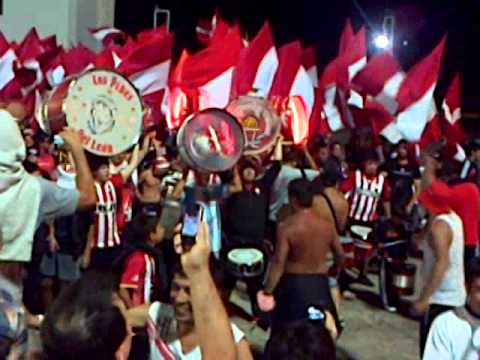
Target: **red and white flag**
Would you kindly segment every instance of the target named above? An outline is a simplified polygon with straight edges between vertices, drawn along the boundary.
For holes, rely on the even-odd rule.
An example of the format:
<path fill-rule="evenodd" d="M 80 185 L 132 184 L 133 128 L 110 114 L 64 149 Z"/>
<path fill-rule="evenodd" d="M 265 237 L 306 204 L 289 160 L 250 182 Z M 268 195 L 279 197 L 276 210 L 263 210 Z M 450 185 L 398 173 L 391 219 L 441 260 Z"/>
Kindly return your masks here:
<path fill-rule="evenodd" d="M 353 87 L 357 92 L 363 95 L 369 95 L 372 101 L 377 102 L 383 106 L 392 115 L 396 113 L 398 109 L 398 103 L 396 98 L 402 83 L 405 78 L 405 74 L 397 61 L 390 52 L 383 52 L 372 57 L 365 67 L 358 72 L 352 81 Z"/>
<path fill-rule="evenodd" d="M 461 86 L 460 75 L 457 73 L 454 77 L 453 81 L 448 90 L 444 100 L 442 104 L 443 115 L 447 125 L 448 133 L 456 136 L 458 142 L 463 142 L 466 136 L 459 120 L 462 118 L 461 103 Z"/>
<path fill-rule="evenodd" d="M 193 55 L 189 55 L 185 50 L 170 77 L 168 87 L 168 94 L 163 106 L 166 112 L 167 125 L 171 128 L 175 128 L 181 125 L 182 119 L 189 113 L 209 108 L 224 108 L 229 104 L 232 82 L 233 70 L 239 59 L 243 46 L 243 41 L 237 26 L 229 29 L 228 33 L 221 42 L 212 42 L 210 46 Z"/>
<path fill-rule="evenodd" d="M 247 94 L 251 91 L 255 89 L 258 96 L 266 97 L 269 94 L 279 62 L 278 55 L 273 40 L 269 24 L 265 23 L 254 39 L 241 51 L 240 58 L 234 69 L 232 85 L 232 98 Z"/>
<path fill-rule="evenodd" d="M 436 111 L 433 95 L 438 80 L 443 54 L 445 43 L 444 37 L 431 53 L 411 68 L 401 85 L 396 98 L 399 107 L 395 122 L 395 126 L 402 135 L 402 138 L 410 142 L 418 142 L 428 122 L 434 115 Z"/>
<path fill-rule="evenodd" d="M 300 144 L 307 138 L 309 131 L 309 123 L 315 101 L 315 94 L 313 85 L 310 77 L 302 64 L 302 48 L 300 42 L 296 41 L 285 45 L 279 49 L 279 66 L 275 75 L 269 96 L 273 100 L 280 99 L 283 105 L 283 110 L 290 114 L 287 125 L 291 130 L 293 139 L 296 144 Z"/>
<path fill-rule="evenodd" d="M 317 65 L 316 48 L 314 47 L 309 47 L 311 48 L 304 49 L 302 55 L 302 64 L 305 69 L 310 77 L 311 80 L 314 87 L 318 87 L 318 79 L 319 77 Z"/>
<path fill-rule="evenodd" d="M 127 35 L 122 31 L 113 27 L 100 27 L 102 28 L 92 29 L 89 30 L 93 37 L 98 41 L 103 44 L 104 47 L 109 47 L 115 45 L 123 44 L 127 39 Z"/>
<path fill-rule="evenodd" d="M 307 111 L 307 115 L 310 116 L 313 106 L 315 100 L 314 89 L 312 82 L 306 70 L 302 64 L 302 48 L 299 41 L 287 44 L 280 48 L 278 52 L 279 56 L 279 65 L 272 84 L 269 95 L 270 98 L 279 98 L 284 99 L 289 96 L 298 96 L 302 98 L 305 104 Z"/>
<path fill-rule="evenodd" d="M 338 55 L 341 56 L 348 52 L 348 50 L 350 47 L 355 35 L 354 32 L 350 19 L 346 19 L 346 23 L 340 38 L 339 50 Z"/>
<path fill-rule="evenodd" d="M 137 43 L 137 46 L 123 59 L 117 70 L 129 78 L 142 95 L 149 95 L 163 90 L 167 87 L 168 77 L 170 69 L 171 57 L 173 41 L 173 35 L 165 31 L 162 35 L 150 38 L 150 41 L 144 41 Z"/>
<path fill-rule="evenodd" d="M 94 52 L 88 48 L 82 45 L 78 45 L 71 48 L 63 54 L 63 63 L 65 67 L 66 75 L 71 75 L 80 74 L 88 69 L 93 68 L 96 60 L 96 56 Z"/>

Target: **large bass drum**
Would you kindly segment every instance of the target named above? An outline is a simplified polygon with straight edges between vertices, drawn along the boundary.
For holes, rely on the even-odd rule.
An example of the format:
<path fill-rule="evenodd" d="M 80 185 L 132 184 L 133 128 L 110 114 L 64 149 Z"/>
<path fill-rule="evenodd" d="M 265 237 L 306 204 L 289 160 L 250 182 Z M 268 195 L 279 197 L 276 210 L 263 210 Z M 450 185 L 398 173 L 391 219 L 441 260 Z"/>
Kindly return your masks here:
<path fill-rule="evenodd" d="M 185 163 L 191 168 L 203 172 L 221 172 L 232 168 L 238 161 L 243 153 L 244 145 L 244 140 L 242 128 L 236 119 L 226 111 L 220 109 L 210 108 L 189 116 L 182 125 L 177 135 L 177 144 L 180 156 Z"/>
<path fill-rule="evenodd" d="M 112 71 L 104 70 L 91 70 L 82 75 L 69 77 L 60 85 L 49 93 L 42 103 L 37 109 L 36 116 L 42 130 L 50 134 L 57 133 L 67 126 L 79 131 L 84 148 L 91 153 L 102 156 L 111 156 L 124 152 L 138 142 L 143 128 L 143 106 L 141 98 L 136 89 L 128 80 L 121 75 Z"/>
<path fill-rule="evenodd" d="M 243 128 L 245 139 L 245 144 L 244 155 L 256 155 L 264 153 L 270 150 L 273 146 L 280 133 L 282 124 L 280 119 L 275 110 L 265 99 L 253 96 L 241 96 L 232 101 L 227 107 L 227 111 L 237 118 Z"/>

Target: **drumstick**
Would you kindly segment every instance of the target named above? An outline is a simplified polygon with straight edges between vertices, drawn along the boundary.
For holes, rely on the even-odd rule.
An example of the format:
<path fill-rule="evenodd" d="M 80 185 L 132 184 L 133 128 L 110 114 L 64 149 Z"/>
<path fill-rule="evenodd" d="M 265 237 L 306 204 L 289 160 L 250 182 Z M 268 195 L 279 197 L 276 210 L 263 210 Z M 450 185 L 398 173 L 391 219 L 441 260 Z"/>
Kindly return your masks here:
<path fill-rule="evenodd" d="M 219 141 L 218 137 L 215 130 L 214 130 L 212 126 L 209 126 L 208 130 L 209 128 L 210 135 L 215 147 L 215 149 L 219 154 L 221 151 L 221 145 Z"/>

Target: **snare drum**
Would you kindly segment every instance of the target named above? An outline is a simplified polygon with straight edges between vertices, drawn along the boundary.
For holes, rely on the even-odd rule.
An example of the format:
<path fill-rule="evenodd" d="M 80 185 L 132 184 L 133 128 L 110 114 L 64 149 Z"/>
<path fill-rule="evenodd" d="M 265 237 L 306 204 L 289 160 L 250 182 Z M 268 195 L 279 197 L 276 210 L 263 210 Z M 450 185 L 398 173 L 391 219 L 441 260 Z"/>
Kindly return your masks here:
<path fill-rule="evenodd" d="M 360 240 L 367 241 L 369 238 L 373 228 L 369 227 L 360 225 L 351 225 L 350 230 L 352 237 Z"/>
<path fill-rule="evenodd" d="M 42 130 L 50 134 L 59 132 L 66 126 L 79 131 L 84 148 L 90 152 L 102 156 L 111 156 L 124 152 L 138 142 L 143 128 L 143 104 L 140 96 L 135 87 L 123 76 L 112 71 L 102 70 L 92 70 L 80 75 L 70 77 L 49 93 L 37 110 L 36 116 Z"/>
<path fill-rule="evenodd" d="M 345 257 L 345 268 L 348 269 L 352 268 L 355 266 L 354 255 L 354 241 L 350 238 L 346 237 L 342 237 L 340 240 L 343 250 Z"/>
<path fill-rule="evenodd" d="M 393 278 L 393 287 L 396 293 L 400 296 L 410 296 L 414 294 L 415 290 L 415 281 L 416 265 L 414 264 L 396 260 L 388 259 L 389 265 L 391 269 Z"/>
<path fill-rule="evenodd" d="M 264 254 L 259 250 L 255 248 L 240 248 L 231 250 L 227 254 L 227 267 L 230 272 L 237 277 L 242 278 L 248 278 L 258 276 L 262 274 L 265 266 L 264 261 Z"/>
<path fill-rule="evenodd" d="M 360 240 L 354 240 L 354 267 L 359 270 L 363 270 L 373 255 L 375 250 L 372 244 L 368 242 Z"/>

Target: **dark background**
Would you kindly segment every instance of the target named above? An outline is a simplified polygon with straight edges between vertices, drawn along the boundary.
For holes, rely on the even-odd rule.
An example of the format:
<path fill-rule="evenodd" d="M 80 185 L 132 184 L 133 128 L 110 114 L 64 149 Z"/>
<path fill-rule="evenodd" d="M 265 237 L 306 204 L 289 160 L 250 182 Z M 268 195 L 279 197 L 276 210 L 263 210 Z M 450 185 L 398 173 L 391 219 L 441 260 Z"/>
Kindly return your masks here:
<path fill-rule="evenodd" d="M 293 1 L 277 0 L 157 0 L 116 0 L 116 26 L 133 34 L 144 28 L 152 27 L 154 5 L 158 3 L 160 7 L 170 9 L 172 14 L 172 27 L 176 35 L 175 53 L 177 57 L 183 47 L 195 50 L 200 48 L 195 36 L 195 29 L 198 18 L 211 16 L 216 7 L 227 21 L 240 23 L 243 31 L 252 36 L 256 33 L 265 20 L 269 20 L 272 26 L 277 46 L 299 38 L 305 45 L 316 45 L 320 70 L 334 58 L 337 52 L 339 38 L 347 17 L 351 18 L 356 30 L 363 25 L 367 26 L 369 37 L 381 31 L 383 19 L 386 12 L 394 14 L 396 20 L 394 53 L 406 70 L 432 50 L 444 34 L 448 34 L 446 53 L 436 96 L 438 100 L 442 98 L 455 72 L 459 71 L 462 75 L 464 120 L 464 125 L 473 130 L 480 119 L 480 53 L 477 49 L 480 43 L 480 0 L 396 0 L 297 0 Z"/>

